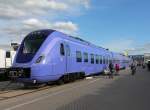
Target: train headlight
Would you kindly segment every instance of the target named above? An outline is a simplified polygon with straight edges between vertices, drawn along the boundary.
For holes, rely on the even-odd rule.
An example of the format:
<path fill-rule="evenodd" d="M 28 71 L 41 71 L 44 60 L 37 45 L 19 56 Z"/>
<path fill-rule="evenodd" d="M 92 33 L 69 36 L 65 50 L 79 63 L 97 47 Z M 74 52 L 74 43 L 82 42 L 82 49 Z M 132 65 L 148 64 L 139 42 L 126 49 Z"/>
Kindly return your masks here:
<path fill-rule="evenodd" d="M 39 56 L 37 60 L 36 59 L 36 63 L 40 63 L 45 57 L 43 56 Z"/>

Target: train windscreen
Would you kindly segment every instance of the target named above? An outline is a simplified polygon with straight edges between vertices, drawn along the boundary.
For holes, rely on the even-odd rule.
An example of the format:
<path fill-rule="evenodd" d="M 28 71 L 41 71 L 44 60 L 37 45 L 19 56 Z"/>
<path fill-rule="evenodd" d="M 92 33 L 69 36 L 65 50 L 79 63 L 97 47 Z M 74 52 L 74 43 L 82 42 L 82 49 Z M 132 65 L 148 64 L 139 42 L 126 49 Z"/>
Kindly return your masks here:
<path fill-rule="evenodd" d="M 43 31 L 37 31 L 33 32 L 26 36 L 21 45 L 19 51 L 17 55 L 16 62 L 19 63 L 26 63 L 32 60 L 32 59 L 39 49 L 45 40 L 53 31 L 50 31 L 47 30 Z"/>
<path fill-rule="evenodd" d="M 44 35 L 42 38 L 42 35 L 38 34 L 36 36 L 36 34 L 32 37 L 30 37 L 24 40 L 23 46 L 23 50 L 22 53 L 25 54 L 33 54 L 37 52 L 43 42 L 44 42 L 45 38 Z"/>

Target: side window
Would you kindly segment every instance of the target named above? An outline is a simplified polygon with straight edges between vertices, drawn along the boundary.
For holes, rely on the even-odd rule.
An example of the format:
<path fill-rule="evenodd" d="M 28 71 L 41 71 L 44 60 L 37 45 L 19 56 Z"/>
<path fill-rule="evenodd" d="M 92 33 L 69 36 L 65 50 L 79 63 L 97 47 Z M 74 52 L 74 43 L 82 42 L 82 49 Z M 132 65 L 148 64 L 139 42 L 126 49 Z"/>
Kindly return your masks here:
<path fill-rule="evenodd" d="M 110 59 L 108 55 L 107 60 L 107 64 L 109 64 L 109 59 Z"/>
<path fill-rule="evenodd" d="M 110 62 L 110 57 L 108 57 L 108 65 Z"/>
<path fill-rule="evenodd" d="M 76 61 L 78 62 L 82 62 L 82 55 L 80 51 L 76 51 Z"/>
<path fill-rule="evenodd" d="M 107 61 L 105 61 L 107 65 L 108 63 L 108 58 L 107 55 L 105 60 Z"/>
<path fill-rule="evenodd" d="M 113 63 L 116 63 L 116 59 L 113 59 Z"/>
<path fill-rule="evenodd" d="M 65 51 L 64 46 L 61 42 L 60 47 L 60 53 L 63 57 L 65 55 Z"/>
<path fill-rule="evenodd" d="M 11 57 L 10 52 L 11 51 L 6 51 L 6 58 L 10 58 Z"/>
<path fill-rule="evenodd" d="M 105 56 L 103 56 L 103 64 L 105 64 Z"/>
<path fill-rule="evenodd" d="M 70 56 L 70 49 L 69 45 L 66 45 L 66 52 L 67 56 Z"/>
<path fill-rule="evenodd" d="M 109 60 L 109 63 L 113 63 L 111 57 Z"/>
<path fill-rule="evenodd" d="M 84 53 L 84 62 L 88 62 L 88 53 Z"/>
<path fill-rule="evenodd" d="M 103 63 L 103 59 L 101 55 L 100 56 L 100 64 L 102 64 Z"/>
<path fill-rule="evenodd" d="M 94 64 L 94 54 L 91 54 L 91 64 Z"/>
<path fill-rule="evenodd" d="M 96 55 L 96 64 L 99 64 L 99 57 L 100 56 Z"/>

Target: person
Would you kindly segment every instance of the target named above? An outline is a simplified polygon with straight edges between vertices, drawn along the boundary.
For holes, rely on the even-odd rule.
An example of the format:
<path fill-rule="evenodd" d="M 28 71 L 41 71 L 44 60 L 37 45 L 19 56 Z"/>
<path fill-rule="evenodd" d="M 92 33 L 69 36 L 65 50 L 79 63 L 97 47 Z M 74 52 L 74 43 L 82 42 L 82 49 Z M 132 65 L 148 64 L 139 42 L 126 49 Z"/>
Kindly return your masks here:
<path fill-rule="evenodd" d="M 136 72 L 136 67 L 134 63 L 132 63 L 131 66 L 131 73 L 133 76 Z"/>
<path fill-rule="evenodd" d="M 120 69 L 119 64 L 115 64 L 115 67 L 116 75 L 118 75 Z"/>
<path fill-rule="evenodd" d="M 150 61 L 147 62 L 147 67 L 150 72 Z"/>
<path fill-rule="evenodd" d="M 145 69 L 145 65 L 146 64 L 142 63 L 142 68 Z"/>
<path fill-rule="evenodd" d="M 109 64 L 110 75 L 109 73 L 109 78 L 113 78 L 113 65 L 111 61 Z"/>
<path fill-rule="evenodd" d="M 110 72 L 108 66 L 105 65 L 104 68 L 104 74 L 106 78 L 110 78 L 109 77 Z"/>

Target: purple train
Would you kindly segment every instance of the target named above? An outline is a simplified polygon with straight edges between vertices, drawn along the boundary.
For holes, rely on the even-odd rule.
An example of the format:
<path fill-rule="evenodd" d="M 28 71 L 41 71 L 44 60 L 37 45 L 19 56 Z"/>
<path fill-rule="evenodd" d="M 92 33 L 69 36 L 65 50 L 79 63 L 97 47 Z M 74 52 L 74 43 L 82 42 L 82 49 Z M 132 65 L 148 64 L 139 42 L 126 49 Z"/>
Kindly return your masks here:
<path fill-rule="evenodd" d="M 25 37 L 20 46 L 18 50 L 12 66 L 9 73 L 10 77 L 15 78 L 20 82 L 33 84 L 46 83 L 52 81 L 58 81 L 63 82 L 76 79 L 81 78 L 85 76 L 92 75 L 96 73 L 100 73 L 103 72 L 106 67 L 108 67 L 108 66 L 111 61 L 115 65 L 116 63 L 120 65 L 121 68 L 125 68 L 129 66 L 130 60 L 129 58 L 119 54 L 107 50 L 101 47 L 99 47 L 81 39 L 76 37 L 69 36 L 55 30 L 46 29 L 44 30 L 40 30 L 32 32 Z"/>

